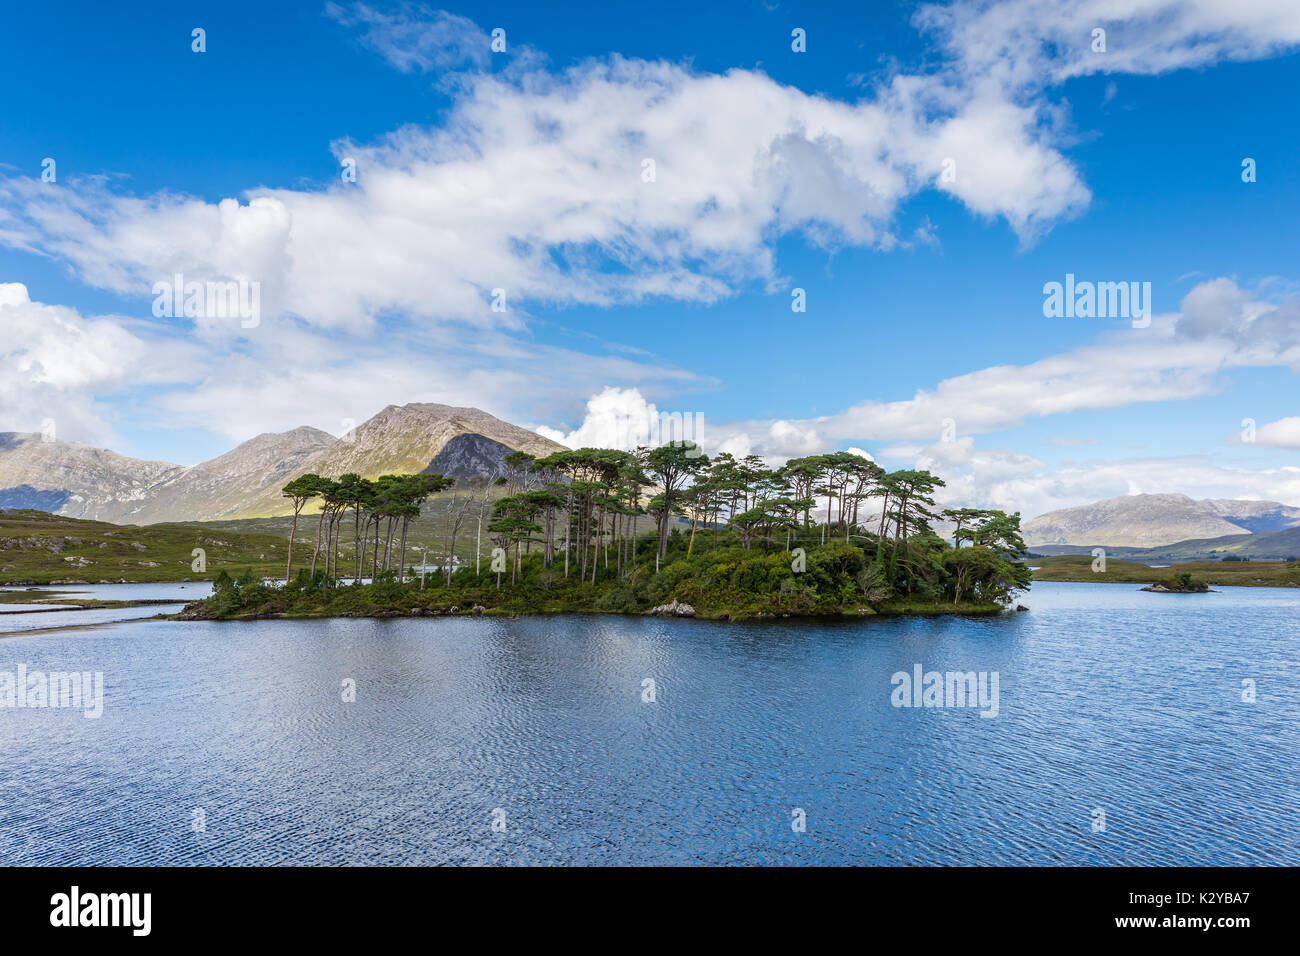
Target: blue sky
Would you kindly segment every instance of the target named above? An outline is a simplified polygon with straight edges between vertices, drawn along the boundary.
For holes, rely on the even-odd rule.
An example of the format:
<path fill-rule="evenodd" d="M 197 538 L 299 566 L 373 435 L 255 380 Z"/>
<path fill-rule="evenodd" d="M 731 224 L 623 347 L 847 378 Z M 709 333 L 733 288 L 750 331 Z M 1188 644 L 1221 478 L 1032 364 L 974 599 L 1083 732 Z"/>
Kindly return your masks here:
<path fill-rule="evenodd" d="M 61 437 L 190 464 L 261 432 L 311 424 L 335 433 L 394 402 L 472 404 L 570 442 L 613 443 L 626 416 L 655 410 L 703 415 L 705 446 L 780 458 L 826 448 L 860 447 L 891 468 L 922 463 L 946 475 L 953 501 L 1019 508 L 1028 513 L 1134 491 L 1300 500 L 1296 223 L 1300 183 L 1292 173 L 1300 132 L 1279 108 L 1297 94 L 1300 15 L 1284 4 L 1171 0 L 1112 4 L 1015 0 L 947 5 L 770 3 L 618 5 L 594 15 L 586 5 L 239 4 L 12 10 L 0 40 L 0 238 L 1 430 L 36 431 L 52 419 Z M 1120 318 L 1045 318 L 1043 285 L 1069 274 L 1096 281 L 1149 281 L 1155 318 L 1147 329 Z M 223 316 L 156 317 L 152 285 L 181 271 L 191 280 L 259 282 L 262 312 L 255 328 Z M 794 287 L 806 290 L 807 312 L 790 311 Z M 358 160 L 355 184 L 339 176 L 345 158 Z M 505 29 L 506 51 L 489 50 L 492 29 Z M 792 29 L 806 30 L 806 53 L 791 50 Z M 506 289 L 508 312 L 490 309 L 496 287 Z M 1257 161 L 1256 182 L 1242 182 L 1243 158 Z M 193 27 L 206 30 L 206 51 L 191 50 Z M 45 157 L 56 160 L 55 182 L 40 180 Z M 656 159 L 655 181 L 641 179 L 643 158 Z M 1106 51 L 1093 50 L 1095 27 L 1106 29 Z"/>

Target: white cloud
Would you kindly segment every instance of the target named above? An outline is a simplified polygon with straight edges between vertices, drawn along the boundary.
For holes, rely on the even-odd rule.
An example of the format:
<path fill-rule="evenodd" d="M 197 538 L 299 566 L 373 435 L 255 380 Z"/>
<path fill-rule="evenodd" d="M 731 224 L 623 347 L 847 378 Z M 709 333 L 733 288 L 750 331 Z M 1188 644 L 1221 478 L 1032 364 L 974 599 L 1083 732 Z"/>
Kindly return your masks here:
<path fill-rule="evenodd" d="M 609 448 L 632 450 L 639 446 L 657 446 L 668 441 L 692 438 L 692 435 L 660 436 L 663 429 L 659 410 L 656 405 L 647 401 L 638 389 L 607 386 L 587 402 L 585 417 L 577 429 L 567 432 L 543 426 L 535 429 L 541 434 L 571 448 Z M 685 425 L 679 412 L 677 419 Z M 670 420 L 667 431 L 672 431 Z"/>
<path fill-rule="evenodd" d="M 1300 44 L 1300 7 L 1289 0 L 1015 0 L 968 2 L 924 6 L 915 18 L 919 26 L 936 32 L 964 74 L 997 77 L 1009 87 L 1039 86 L 1093 73 L 1157 74 L 1183 68 L 1203 66 L 1227 60 L 1249 60 L 1271 56 Z M 1105 30 L 1105 52 L 1094 50 L 1094 29 Z"/>
<path fill-rule="evenodd" d="M 1174 492 L 1197 498 L 1265 499 L 1300 505 L 1300 467 L 1247 468 L 1224 465 L 1200 455 L 1103 459 L 1052 467 L 1034 456 L 1007 449 L 980 449 L 969 436 L 951 442 L 936 442 L 925 445 L 898 445 L 881 450 L 888 467 L 912 466 L 918 459 L 947 482 L 936 498 L 946 506 L 986 507 L 1021 512 L 1025 520 L 1052 511 L 1123 495 Z"/>
<path fill-rule="evenodd" d="M 338 435 L 344 418 L 361 422 L 392 401 L 422 401 L 475 406 L 517 422 L 569 415 L 574 381 L 611 380 L 642 383 L 660 389 L 699 387 L 709 381 L 653 357 L 592 353 L 542 345 L 508 332 L 463 329 L 453 338 L 442 329 L 400 328 L 381 336 L 329 333 L 295 322 L 267 323 L 245 332 L 213 326 L 183 338 L 168 324 L 113 316 L 83 317 L 74 309 L 31 301 L 25 285 L 0 283 L 0 430 L 39 432 L 45 419 L 54 419 L 57 437 L 131 451 L 121 446 L 109 401 L 134 410 L 135 425 L 158 430 L 204 429 L 233 444 L 265 431 L 281 431 L 307 423 Z"/>
<path fill-rule="evenodd" d="M 1274 447 L 1293 449 L 1300 449 L 1300 417 L 1288 417 L 1259 426 L 1256 431 L 1254 440 L 1257 444 Z"/>
<path fill-rule="evenodd" d="M 1106 498 L 1130 494 L 1176 492 L 1195 498 L 1218 498 L 1274 500 L 1293 505 L 1300 504 L 1300 468 L 1246 468 L 1225 466 L 1203 456 L 1173 456 L 1098 461 L 1072 467 L 1052 470 L 1028 467 L 1020 474 L 994 477 L 977 469 L 948 476 L 943 500 L 956 503 L 1021 511 L 1026 519 L 1054 510 L 1080 505 Z"/>
<path fill-rule="evenodd" d="M 0 283 L 0 329 L 5 330 L 0 346 L 0 431 L 40 432 L 45 421 L 53 422 L 56 439 L 92 441 L 114 434 L 108 411 L 94 396 L 109 395 L 128 387 L 178 381 L 187 372 L 188 349 L 169 350 L 154 338 L 131 330 L 137 324 L 117 316 L 82 317 L 75 309 L 31 301 L 27 287 L 20 283 Z"/>
<path fill-rule="evenodd" d="M 336 181 L 313 189 L 256 188 L 216 203 L 173 193 L 125 196 L 103 178 L 68 179 L 57 187 L 21 176 L 0 181 L 0 206 L 8 215 L 0 242 L 64 258 L 90 284 L 137 296 L 176 271 L 196 280 L 260 280 L 264 314 L 290 314 L 323 326 L 363 327 L 385 311 L 490 324 L 515 320 L 531 306 L 639 302 L 655 296 L 710 303 L 750 283 L 770 285 L 781 280 L 773 252 L 779 236 L 800 233 L 819 243 L 894 248 L 894 216 L 909 197 L 936 186 L 944 158 L 957 157 L 958 178 L 942 186 L 981 216 L 1002 217 L 1027 240 L 1087 204 L 1090 195 L 1034 109 L 1011 102 L 990 83 L 966 89 L 942 75 L 896 76 L 856 103 L 810 94 L 750 70 L 705 75 L 674 64 L 609 57 L 553 74 L 533 66 L 497 74 L 467 74 L 453 93 L 454 104 L 442 128 L 405 127 L 374 143 L 335 142 L 335 157 L 357 161 L 357 182 Z M 490 292 L 505 288 L 512 312 L 490 312 Z M 653 182 L 642 180 L 647 158 L 655 163 Z M 362 6 L 347 17 L 380 17 Z"/>
<path fill-rule="evenodd" d="M 314 189 L 254 188 L 216 203 L 176 194 L 123 195 L 102 178 L 69 179 L 57 188 L 21 176 L 0 181 L 0 242 L 64 258 L 89 284 L 136 296 L 178 271 L 196 279 L 261 281 L 263 311 L 330 327 L 364 328 L 386 313 L 517 326 L 536 305 L 636 303 L 655 296 L 710 303 L 749 283 L 780 284 L 775 241 L 794 232 L 826 245 L 898 246 L 894 223 L 901 205 L 923 189 L 942 188 L 980 216 L 1003 218 L 1026 242 L 1087 206 L 1091 194 L 1059 147 L 1067 138 L 1062 109 L 1045 98 L 1044 87 L 1084 71 L 1154 72 L 1221 59 L 1264 56 L 1300 41 L 1300 12 L 1290 1 L 1094 0 L 1070 5 L 1040 0 L 924 7 L 916 22 L 939 40 L 946 55 L 928 73 L 894 73 L 856 103 L 806 93 L 748 69 L 707 75 L 676 64 L 608 57 L 552 74 L 527 55 L 500 73 L 466 72 L 451 92 L 453 105 L 441 128 L 405 127 L 371 144 L 334 143 L 335 156 L 357 160 L 357 182 L 334 181 Z M 363 40 L 402 70 L 444 69 L 453 60 L 484 67 L 487 35 L 465 18 L 409 4 L 387 13 L 364 4 L 329 5 L 330 17 L 363 31 Z M 1108 53 L 1095 55 L 1087 47 L 1094 23 L 1109 25 Z M 512 310 L 492 313 L 488 303 L 493 289 L 505 289 Z M 655 161 L 654 182 L 642 181 L 645 159 Z M 940 177 L 947 159 L 955 162 L 955 179 Z M 924 226 L 913 241 L 937 240 Z"/>
<path fill-rule="evenodd" d="M 1126 458 L 1052 467 L 1037 457 L 1014 450 L 978 447 L 973 436 L 961 436 L 954 440 L 895 444 L 884 448 L 878 457 L 852 445 L 848 450 L 890 467 L 922 467 L 933 471 L 947 482 L 937 499 L 946 506 L 988 507 L 1021 512 L 1025 520 L 1046 512 L 1125 494 L 1174 491 L 1196 498 L 1248 498 L 1300 503 L 1300 468 L 1246 468 L 1221 465 L 1204 456 Z M 634 447 L 645 442 L 627 440 L 629 424 L 660 413 L 637 389 L 606 388 L 591 398 L 582 425 L 568 432 L 542 427 L 537 431 L 570 447 Z M 757 444 L 735 426 L 706 423 L 703 445 L 709 455 L 727 450 L 738 457 L 758 451 L 771 467 L 788 458 L 830 450 L 829 440 L 786 422 L 773 422 L 761 431 L 766 440 Z M 1300 442 L 1300 419 L 1285 420 Z"/>
<path fill-rule="evenodd" d="M 325 14 L 344 26 L 362 28 L 361 42 L 379 54 L 397 69 L 409 73 L 451 69 L 469 65 L 484 67 L 490 58 L 489 37 L 472 20 L 422 5 L 403 3 L 392 12 L 383 12 L 363 3 L 341 4 L 330 2 L 325 5 Z"/>
<path fill-rule="evenodd" d="M 1113 409 L 1135 404 L 1185 399 L 1213 393 L 1224 370 L 1240 367 L 1300 366 L 1300 311 L 1294 301 L 1275 303 L 1259 300 L 1226 279 L 1215 279 L 1195 287 L 1183 301 L 1182 312 L 1156 316 L 1149 329 L 1124 329 L 1104 335 L 1099 343 L 1046 357 L 1024 365 L 994 366 L 947 379 L 902 401 L 864 400 L 841 413 L 802 421 L 742 422 L 716 427 L 769 438 L 755 444 L 762 454 L 804 454 L 803 445 L 858 439 L 925 442 L 941 438 L 946 419 L 952 419 L 960 437 L 1012 428 L 1034 418 L 1079 411 Z M 1191 321 L 1192 329 L 1184 334 L 1184 323 Z"/>

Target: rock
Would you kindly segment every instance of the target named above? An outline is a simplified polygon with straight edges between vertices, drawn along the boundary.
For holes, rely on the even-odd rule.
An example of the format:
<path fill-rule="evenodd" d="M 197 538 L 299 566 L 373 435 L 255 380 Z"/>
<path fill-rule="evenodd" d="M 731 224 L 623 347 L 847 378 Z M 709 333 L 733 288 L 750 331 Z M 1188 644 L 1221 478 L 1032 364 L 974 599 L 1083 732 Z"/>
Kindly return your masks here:
<path fill-rule="evenodd" d="M 475 604 L 471 609 L 471 613 L 476 615 L 480 615 L 484 614 L 487 610 L 487 608 L 481 605 Z"/>
<path fill-rule="evenodd" d="M 696 617 L 696 611 L 691 605 L 674 600 L 669 603 L 652 608 L 648 613 L 655 616 Z"/>
<path fill-rule="evenodd" d="M 1015 612 L 1025 612 L 1029 610 L 1025 605 L 1021 604 L 1017 604 L 1015 608 Z"/>
<path fill-rule="evenodd" d="M 1200 582 L 1194 582 L 1186 587 L 1174 582 L 1157 582 L 1139 589 L 1143 591 L 1158 593 L 1214 593 L 1209 586 Z"/>

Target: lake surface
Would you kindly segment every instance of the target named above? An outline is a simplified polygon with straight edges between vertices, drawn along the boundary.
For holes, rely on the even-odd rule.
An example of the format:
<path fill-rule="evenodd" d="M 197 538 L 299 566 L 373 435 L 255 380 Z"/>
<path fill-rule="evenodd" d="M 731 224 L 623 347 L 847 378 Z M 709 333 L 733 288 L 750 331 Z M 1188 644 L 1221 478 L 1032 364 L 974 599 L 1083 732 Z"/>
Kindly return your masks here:
<path fill-rule="evenodd" d="M 886 619 L 830 624 L 785 621 L 739 624 L 594 616 L 505 620 L 466 618 L 224 623 L 136 621 L 75 630 L 12 634 L 0 640 L 0 669 L 103 671 L 103 716 L 88 720 L 78 709 L 0 709 L 0 864 L 1300 864 L 1300 590 L 1229 588 L 1207 595 L 1143 594 L 1136 585 L 1043 583 L 1023 599 L 1031 611 L 992 619 Z M 985 719 L 977 707 L 905 708 L 891 705 L 892 674 L 922 669 L 998 673 L 998 716 Z M 1244 680 L 1255 681 L 1257 700 L 1242 701 Z M 654 679 L 655 702 L 643 701 L 645 679 Z M 356 702 L 341 699 L 348 679 L 355 681 Z"/>
<path fill-rule="evenodd" d="M 101 609 L 58 604 L 57 600 L 43 604 L 0 603 L 0 639 L 14 632 L 54 630 L 91 625 L 100 625 L 155 617 L 160 614 L 174 614 L 181 610 L 184 604 L 211 595 L 211 582 L 166 582 L 148 584 L 99 584 L 50 586 L 47 590 L 22 587 L 0 588 L 0 591 L 22 594 L 37 598 L 49 590 L 63 596 L 87 599 L 124 601 L 135 600 L 177 600 L 175 605 L 153 605 L 131 608 Z"/>

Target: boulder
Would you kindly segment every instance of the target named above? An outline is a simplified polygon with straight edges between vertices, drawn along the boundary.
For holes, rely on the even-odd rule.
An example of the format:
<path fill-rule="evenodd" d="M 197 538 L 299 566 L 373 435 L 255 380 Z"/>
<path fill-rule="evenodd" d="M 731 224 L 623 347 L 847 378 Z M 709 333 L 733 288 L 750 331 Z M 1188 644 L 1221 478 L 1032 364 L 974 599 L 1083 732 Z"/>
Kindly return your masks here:
<path fill-rule="evenodd" d="M 691 605 L 674 600 L 669 603 L 652 608 L 648 613 L 655 616 L 696 617 L 696 611 Z"/>

